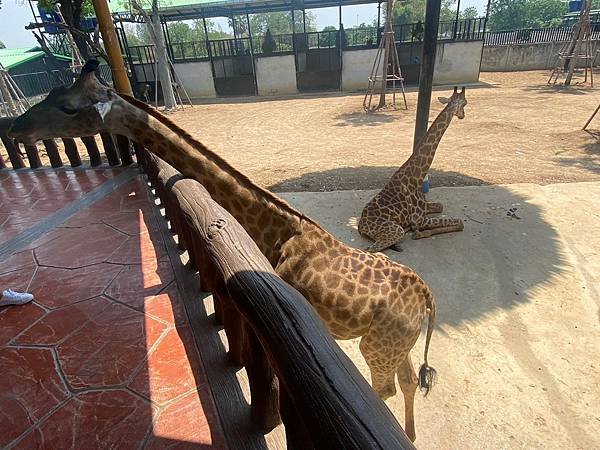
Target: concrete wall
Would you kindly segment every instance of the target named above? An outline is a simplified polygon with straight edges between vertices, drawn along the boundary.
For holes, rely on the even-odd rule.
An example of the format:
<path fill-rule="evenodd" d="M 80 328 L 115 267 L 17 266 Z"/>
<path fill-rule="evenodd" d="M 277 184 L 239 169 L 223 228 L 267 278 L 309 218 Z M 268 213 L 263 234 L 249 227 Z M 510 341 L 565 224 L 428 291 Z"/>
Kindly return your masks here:
<path fill-rule="evenodd" d="M 259 95 L 271 95 L 292 94 L 298 92 L 296 78 L 295 60 L 293 55 L 282 55 L 280 56 L 257 57 L 255 61 L 257 86 Z"/>
<path fill-rule="evenodd" d="M 216 92 L 212 75 L 211 62 L 189 62 L 187 63 L 178 63 L 174 64 L 176 73 L 180 81 L 186 90 L 189 97 L 192 99 L 212 97 L 216 97 Z"/>
<path fill-rule="evenodd" d="M 479 81 L 479 73 L 481 54 L 483 43 L 482 41 L 468 41 L 466 42 L 450 42 L 438 44 L 433 81 L 434 85 L 470 83 Z"/>
<path fill-rule="evenodd" d="M 368 85 L 368 77 L 370 76 L 375 58 L 377 53 L 377 49 L 367 49 L 365 50 L 349 50 L 343 52 L 342 79 L 342 90 L 349 91 L 366 90 Z"/>
<path fill-rule="evenodd" d="M 497 46 L 487 46 L 484 48 L 481 71 L 515 71 L 538 70 L 552 69 L 555 65 L 558 53 L 564 46 L 565 42 L 557 42 L 553 43 L 516 44 Z M 598 42 L 594 42 L 592 54 L 595 54 L 598 47 Z"/>

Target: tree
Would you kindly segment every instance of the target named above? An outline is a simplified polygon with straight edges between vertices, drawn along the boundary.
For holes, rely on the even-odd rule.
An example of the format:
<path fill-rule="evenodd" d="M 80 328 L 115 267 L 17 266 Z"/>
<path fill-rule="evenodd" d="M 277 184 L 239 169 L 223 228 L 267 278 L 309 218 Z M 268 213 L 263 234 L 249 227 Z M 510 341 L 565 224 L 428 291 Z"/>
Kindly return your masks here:
<path fill-rule="evenodd" d="M 174 109 L 176 105 L 175 95 L 173 87 L 173 83 L 166 45 L 159 14 L 158 0 L 151 0 L 151 4 L 148 11 L 147 5 L 143 5 L 141 0 L 130 0 L 130 4 L 133 9 L 142 16 L 146 25 L 155 49 L 155 56 L 158 69 L 158 77 L 160 82 L 163 95 L 164 106 L 166 110 Z"/>
<path fill-rule="evenodd" d="M 460 16 L 458 16 L 462 19 L 476 19 L 479 15 L 477 8 L 473 7 L 468 7 L 461 11 L 460 12 Z"/>
<path fill-rule="evenodd" d="M 82 18 L 91 17 L 95 15 L 91 0 L 61 0 L 60 3 L 61 7 L 60 9 L 66 24 L 67 25 L 75 30 L 83 31 L 81 28 L 81 22 Z M 74 32 L 72 33 L 73 39 L 83 59 L 86 60 L 91 56 L 86 42 L 82 34 Z M 54 11 L 55 5 L 54 1 L 50 0 L 39 0 L 38 4 L 48 11 Z"/>
<path fill-rule="evenodd" d="M 393 16 L 393 20 L 394 24 L 398 25 L 416 23 L 420 21 L 423 22 L 425 17 L 426 4 L 426 0 L 412 0 L 407 2 L 397 2 L 394 9 Z M 440 12 L 440 22 L 456 20 L 457 0 L 442 0 Z M 476 7 L 468 7 L 461 11 L 458 18 L 465 19 L 471 19 L 475 18 L 479 15 Z"/>
<path fill-rule="evenodd" d="M 491 30 L 505 30 L 534 27 L 544 27 L 560 25 L 562 17 L 566 12 L 566 7 L 562 0 L 491 0 L 490 9 L 489 25 Z"/>
<path fill-rule="evenodd" d="M 276 43 L 271 32 L 269 28 L 267 28 L 262 45 L 262 49 L 264 54 L 269 54 L 273 53 L 276 49 Z"/>
<path fill-rule="evenodd" d="M 1 41 L 0 42 L 0 49 L 2 49 L 6 48 L 5 44 Z"/>

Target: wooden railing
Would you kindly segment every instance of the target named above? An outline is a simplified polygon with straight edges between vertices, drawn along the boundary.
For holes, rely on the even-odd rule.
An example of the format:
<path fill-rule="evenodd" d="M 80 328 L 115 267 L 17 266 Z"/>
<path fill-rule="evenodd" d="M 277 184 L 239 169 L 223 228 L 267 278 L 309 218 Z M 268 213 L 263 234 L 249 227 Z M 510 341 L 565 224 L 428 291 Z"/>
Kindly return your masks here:
<path fill-rule="evenodd" d="M 20 169 L 28 167 L 32 169 L 40 168 L 44 165 L 40 156 L 38 145 L 24 145 L 24 153 L 19 146 L 6 136 L 14 118 L 0 118 L 0 139 L 8 154 L 9 161 L 13 169 Z M 127 138 L 120 136 L 112 136 L 106 133 L 101 133 L 102 148 L 109 166 L 129 165 L 134 162 L 131 151 L 131 145 Z M 68 163 L 71 167 L 81 167 L 83 163 L 76 141 L 71 138 L 62 138 L 66 160 L 64 162 L 55 139 L 49 139 L 42 141 L 52 168 L 59 168 Z M 101 150 L 94 136 L 87 136 L 79 138 L 84 144 L 91 168 L 103 165 Z M 0 169 L 8 168 L 4 161 L 0 156 Z"/>
<path fill-rule="evenodd" d="M 180 247 L 188 250 L 191 266 L 199 272 L 203 289 L 214 293 L 216 318 L 223 324 L 227 335 L 230 360 L 246 367 L 251 393 L 251 417 L 255 427 L 266 433 L 284 421 L 288 449 L 407 449 L 414 448 L 394 417 L 335 342 L 314 310 L 300 293 L 281 279 L 240 224 L 225 210 L 213 201 L 202 185 L 195 180 L 187 179 L 161 159 L 138 149 L 141 162 L 164 207 L 172 229 L 179 237 Z"/>

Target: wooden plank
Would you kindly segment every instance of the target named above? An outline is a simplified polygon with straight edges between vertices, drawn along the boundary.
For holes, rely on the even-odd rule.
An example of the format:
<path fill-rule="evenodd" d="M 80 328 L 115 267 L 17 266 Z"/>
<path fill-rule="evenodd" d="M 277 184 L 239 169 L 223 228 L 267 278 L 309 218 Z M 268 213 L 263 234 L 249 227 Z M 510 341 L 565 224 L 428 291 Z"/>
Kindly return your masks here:
<path fill-rule="evenodd" d="M 278 379 L 282 392 L 282 414 L 289 427 L 290 444 L 293 448 L 410 449 L 414 448 L 395 418 L 349 359 L 337 345 L 312 307 L 295 289 L 280 279 L 251 238 L 230 214 L 211 199 L 204 188 L 195 181 L 178 177 L 174 182 L 162 182 L 172 190 L 183 221 L 193 228 L 196 240 L 202 248 L 205 270 L 216 273 L 217 287 L 223 283 L 228 297 L 260 342 Z M 225 297 L 217 288 L 221 299 Z M 227 311 L 224 315 L 227 324 Z"/>
<path fill-rule="evenodd" d="M 108 160 L 109 165 L 116 166 L 120 164 L 120 159 L 117 153 L 114 142 L 113 137 L 109 134 L 103 131 L 100 135 L 103 144 L 103 148 Z"/>
<path fill-rule="evenodd" d="M 225 435 L 228 447 L 232 449 L 263 450 L 286 450 L 285 438 L 282 425 L 265 437 L 258 429 L 251 426 L 250 416 L 251 412 L 249 403 L 250 393 L 248 378 L 244 370 L 230 365 L 227 354 L 228 343 L 221 326 L 216 323 L 213 298 L 209 293 L 201 291 L 199 275 L 189 266 L 188 254 L 179 252 L 174 236 L 169 232 L 166 221 L 157 207 L 153 210 L 174 271 L 177 288 L 185 306 L 189 322 L 192 327 L 195 342 L 201 356 L 207 379 Z M 153 198 L 152 192 L 148 191 L 149 198 Z"/>
<path fill-rule="evenodd" d="M 42 163 L 40 158 L 38 149 L 36 144 L 24 144 L 25 150 L 29 164 L 30 168 L 34 169 L 42 167 Z"/>
<path fill-rule="evenodd" d="M 122 165 L 125 166 L 131 165 L 133 163 L 133 159 L 131 153 L 130 142 L 128 138 L 122 135 L 116 135 L 116 143 L 119 155 L 120 155 Z"/>
<path fill-rule="evenodd" d="M 12 139 L 8 138 L 7 132 L 13 122 L 14 118 L 0 118 L 0 139 L 6 149 L 13 169 L 20 169 L 26 167 L 20 154 L 19 147 L 15 145 Z"/>
<path fill-rule="evenodd" d="M 47 139 L 43 140 L 52 168 L 58 168 L 63 166 L 63 163 L 59 153 L 58 147 L 53 139 Z"/>
<path fill-rule="evenodd" d="M 90 164 L 93 168 L 102 164 L 102 160 L 101 155 L 94 136 L 87 136 L 80 138 L 84 144 L 88 153 L 90 161 Z"/>
<path fill-rule="evenodd" d="M 65 148 L 65 152 L 69 161 L 70 165 L 73 167 L 78 167 L 82 165 L 82 163 L 75 140 L 71 138 L 62 138 L 63 143 Z"/>

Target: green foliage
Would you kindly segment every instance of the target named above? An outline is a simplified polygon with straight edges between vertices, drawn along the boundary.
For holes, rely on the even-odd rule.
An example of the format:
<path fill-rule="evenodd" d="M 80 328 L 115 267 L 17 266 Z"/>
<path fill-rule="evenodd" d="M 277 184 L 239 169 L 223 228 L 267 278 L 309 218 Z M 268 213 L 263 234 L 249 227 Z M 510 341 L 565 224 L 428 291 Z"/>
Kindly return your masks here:
<path fill-rule="evenodd" d="M 426 8 L 426 0 L 413 0 L 396 4 L 393 14 L 394 24 L 400 25 L 405 24 L 415 23 L 424 21 Z M 456 0 L 442 0 L 440 12 L 440 21 L 452 21 L 456 19 L 456 12 L 457 4 Z M 460 10 L 459 19 L 474 19 L 480 16 L 476 7 L 468 7 Z"/>
<path fill-rule="evenodd" d="M 337 48 L 338 47 L 339 49 L 340 43 L 340 35 L 341 37 L 342 48 L 346 48 L 348 45 L 347 37 L 343 24 L 340 24 L 340 29 L 339 33 L 336 34 L 335 43 Z"/>
<path fill-rule="evenodd" d="M 71 10 L 81 7 L 81 18 L 91 17 L 95 17 L 95 12 L 93 8 L 92 0 L 61 0 L 61 11 L 65 14 L 64 8 L 68 8 Z M 54 11 L 55 0 L 38 0 L 38 4 L 44 8 L 48 11 Z M 68 23 L 69 21 L 65 15 L 65 19 Z"/>
<path fill-rule="evenodd" d="M 1 41 L 0 42 L 0 49 L 2 49 L 6 48 L 5 44 Z"/>
<path fill-rule="evenodd" d="M 524 28 L 531 28 L 557 26 L 561 24 L 562 17 L 567 11 L 566 4 L 560 0 L 492 0 L 490 6 L 490 11 L 489 26 L 491 30 L 506 30 Z"/>
<path fill-rule="evenodd" d="M 276 51 L 276 46 L 277 46 L 272 34 L 269 28 L 267 28 L 262 45 L 262 50 L 264 54 L 270 54 Z"/>
<path fill-rule="evenodd" d="M 460 12 L 460 18 L 463 19 L 474 19 L 480 16 L 479 15 L 477 8 L 473 7 L 468 7 L 461 11 Z"/>
<path fill-rule="evenodd" d="M 292 33 L 291 13 L 287 12 L 270 12 L 272 13 L 255 14 L 250 17 L 250 24 L 253 35 L 258 36 L 265 35 L 267 30 L 270 29 L 273 35 L 288 34 Z M 294 15 L 294 29 L 296 33 L 303 32 L 304 28 L 302 12 L 297 10 Z M 306 31 L 316 31 L 316 18 L 313 12 L 306 13 Z"/>

